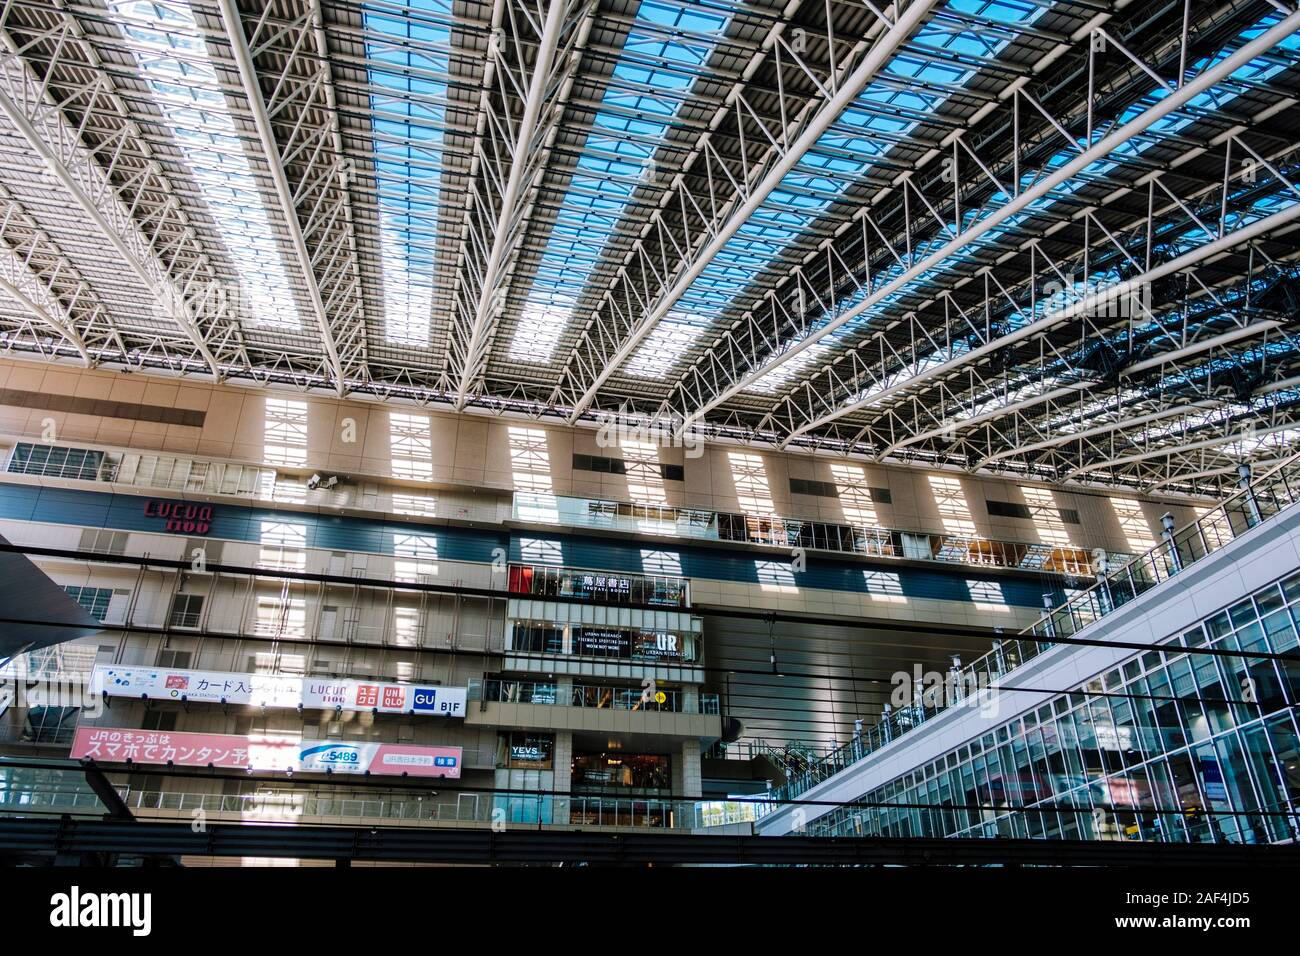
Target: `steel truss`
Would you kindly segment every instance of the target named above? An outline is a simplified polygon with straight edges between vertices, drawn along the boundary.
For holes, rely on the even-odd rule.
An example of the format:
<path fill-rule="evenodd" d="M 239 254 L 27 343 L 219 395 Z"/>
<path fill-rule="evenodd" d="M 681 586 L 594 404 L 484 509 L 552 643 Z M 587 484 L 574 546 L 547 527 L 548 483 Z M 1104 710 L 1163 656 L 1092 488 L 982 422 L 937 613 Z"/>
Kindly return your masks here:
<path fill-rule="evenodd" d="M 671 264 L 646 257 L 644 238 L 634 248 L 635 273 L 626 262 L 614 280 L 627 289 L 609 289 L 602 301 L 609 314 L 596 311 L 593 320 L 614 323 L 597 338 L 588 333 L 570 358 L 570 376 L 582 393 L 572 401 L 571 421 L 576 421 L 591 404 L 601 386 L 670 312 L 711 261 L 750 218 L 938 4 L 938 0 L 916 0 L 891 17 L 879 13 L 873 37 L 851 50 L 839 70 L 822 77 L 800 57 L 778 26 L 771 35 L 771 53 L 780 71 L 783 57 L 813 80 L 817 93 L 801 104 L 796 96 L 788 106 L 785 90 L 779 90 L 781 116 L 791 118 L 774 128 L 763 122 L 741 88 L 734 93 L 734 112 L 758 120 L 763 152 L 756 162 L 742 151 L 742 173 L 736 177 L 711 145 L 708 131 L 701 138 L 699 149 L 710 187 L 707 197 L 691 196 L 681 175 L 676 182 L 676 206 L 688 230 L 682 242 L 666 230 L 664 211 L 674 207 L 671 198 L 651 223 L 658 228 L 658 249 L 672 248 L 679 258 Z M 620 311 L 618 300 L 640 304 L 645 315 Z M 724 178 L 730 199 L 720 203 L 718 180 Z M 692 214 L 702 220 L 692 236 L 689 225 Z M 619 344 L 611 354 L 600 346 L 611 341 Z M 633 273 L 643 284 L 631 286 Z M 655 285 L 643 285 L 648 277 Z"/>
<path fill-rule="evenodd" d="M 739 331 L 732 329 L 678 382 L 675 412 L 689 424 L 854 321 L 869 321 L 875 307 L 920 289 L 928 276 L 949 267 L 996 226 L 1020 216 L 1034 218 L 1033 207 L 1050 194 L 1255 58 L 1300 29 L 1300 14 L 1293 14 L 1272 29 L 1174 88 L 1162 79 L 1165 94 L 1138 115 L 1102 136 L 1095 97 L 1084 94 L 1080 115 L 1088 132 L 1082 142 L 1052 115 L 1031 134 L 1021 118 L 1036 105 L 1024 89 L 1015 89 L 1000 110 L 1011 130 L 1011 160 L 1003 170 L 991 170 L 959 134 L 951 143 L 952 174 L 946 195 L 931 197 L 912 179 L 904 179 L 895 194 L 904 206 L 902 241 L 890 237 L 876 225 L 869 205 L 860 216 L 864 246 L 877 243 L 900 272 L 886 270 L 859 283 L 854 276 L 847 296 L 838 293 L 844 277 L 828 269 L 834 285 L 829 289 L 808 287 L 802 273 L 796 273 L 797 285 L 825 305 L 802 313 L 777 303 L 775 289 L 768 299 L 795 326 L 749 315 Z M 891 322 L 890 337 L 912 343 L 910 360 L 879 362 L 870 350 L 885 345 L 883 328 L 862 348 L 844 351 L 778 403 L 790 437 L 797 437 L 876 402 L 872 389 L 888 380 L 891 368 L 915 366 L 935 355 L 943 357 L 934 365 L 947 373 L 1005 344 L 970 320 L 956 319 L 962 334 L 981 337 L 978 349 L 943 341 L 932 326 L 913 314 L 902 332 Z M 1042 146 L 1043 138 L 1074 154 L 1068 163 L 1024 188 L 1020 157 Z M 966 175 L 974 178 L 979 188 L 970 192 L 1011 197 L 982 209 L 958 188 Z M 1098 25 L 1076 40 L 1086 42 L 1091 56 L 1101 41 L 1119 44 Z M 944 243 L 923 257 L 918 237 L 930 231 Z M 1186 62 L 1186 36 L 1160 59 Z M 1156 76 L 1154 69 L 1134 56 L 1135 68 Z"/>
<path fill-rule="evenodd" d="M 289 2 L 293 14 L 287 23 L 271 23 L 270 14 L 285 4 L 247 3 L 242 11 L 237 0 L 218 0 L 222 20 L 284 221 L 321 337 L 329 376 L 339 395 L 344 394 L 349 383 L 368 378 L 366 316 L 361 292 L 350 192 L 354 173 L 342 154 L 333 83 L 319 0 Z"/>
<path fill-rule="evenodd" d="M 715 35 L 600 0 L 433 2 L 418 10 L 340 0 L 160 0 L 152 5 L 0 1 L 0 293 L 0 351 L 86 365 L 122 366 L 504 415 L 587 423 L 608 412 L 664 417 L 724 440 L 1050 479 L 1193 490 L 1231 483 L 1233 461 L 1266 458 L 1289 439 L 1300 370 L 1294 240 L 1300 193 L 1298 65 L 1285 39 L 1300 27 L 1294 4 L 1240 1 L 1097 4 L 1024 0 L 1045 13 L 1018 23 L 925 0 L 890 4 L 720 3 L 727 25 Z M 181 141 L 208 132 L 201 111 L 166 121 L 150 90 L 139 29 L 170 12 L 191 19 L 206 48 L 184 52 L 176 89 L 221 98 L 236 135 L 217 147 L 249 165 L 276 244 L 300 324 L 239 309 L 240 268 Z M 528 362 L 509 347 L 530 300 L 556 279 L 540 263 L 580 164 L 617 159 L 586 137 L 619 125 L 651 163 L 643 178 L 612 171 L 628 194 L 619 210 L 589 219 L 572 315 L 555 320 L 553 360 Z M 394 201 L 383 182 L 420 196 L 437 184 L 438 205 L 409 210 L 399 251 L 431 293 L 427 341 L 394 336 L 383 295 L 393 281 L 379 236 Z M 738 269 L 734 242 L 751 226 L 791 216 L 803 202 L 818 209 L 768 262 L 708 317 L 682 315 L 719 269 Z M 872 133 L 887 147 L 863 166 L 836 143 L 862 134 L 849 114 L 906 120 Z M 1110 275 L 1112 297 L 1138 292 L 1136 313 L 1118 314 L 1074 277 Z M 677 62 L 667 83 L 654 43 L 688 45 L 698 56 Z M 862 97 L 864 89 L 923 92 L 927 106 Z M 381 148 L 401 148 L 404 162 L 379 169 Z M 415 116 L 422 132 L 408 139 L 393 131 Z M 674 340 L 684 321 L 700 334 Z M 789 184 L 812 168 L 816 182 Z"/>
<path fill-rule="evenodd" d="M 512 32 L 508 43 L 494 39 L 490 46 L 490 76 L 502 88 L 494 93 L 485 89 L 482 101 L 482 131 L 476 141 L 475 162 L 478 174 L 469 193 L 466 211 L 466 234 L 458 264 L 455 315 L 448 339 L 457 410 L 463 408 L 487 358 L 495 325 L 506 305 L 517 249 L 525 234 L 541 176 L 545 169 L 592 23 L 593 0 L 560 0 L 543 9 L 524 3 L 507 3 Z M 511 101 L 523 90 L 521 115 L 513 115 Z M 524 35 L 530 31 L 536 35 L 531 44 Z M 533 45 L 531 64 L 526 51 Z"/>
<path fill-rule="evenodd" d="M 175 201 L 157 163 L 145 151 L 129 152 L 130 139 L 139 135 L 105 73 L 93 73 L 66 87 L 51 81 L 55 62 L 49 62 L 43 76 L 35 73 L 27 56 L 52 50 L 51 57 L 80 56 L 84 65 L 98 62 L 74 20 L 66 13 L 54 14 L 46 25 L 17 35 L 8 18 L 14 4 L 5 3 L 0 18 L 0 112 L 27 142 L 48 170 L 143 285 L 158 309 L 172 322 L 189 344 L 188 354 L 170 354 L 172 367 L 204 369 L 220 379 L 226 364 L 240 360 L 239 331 L 229 313 L 229 304 L 187 219 Z M 111 116 L 117 122 L 110 130 L 100 125 Z M 97 141 L 93 152 L 86 142 L 93 132 Z"/>

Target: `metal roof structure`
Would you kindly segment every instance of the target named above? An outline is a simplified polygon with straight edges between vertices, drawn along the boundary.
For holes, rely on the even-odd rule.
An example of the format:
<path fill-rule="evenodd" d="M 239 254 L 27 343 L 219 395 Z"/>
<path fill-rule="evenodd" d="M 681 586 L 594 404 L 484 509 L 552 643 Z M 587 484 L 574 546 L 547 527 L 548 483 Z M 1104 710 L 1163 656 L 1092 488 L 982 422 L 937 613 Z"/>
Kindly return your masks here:
<path fill-rule="evenodd" d="M 1235 482 L 1238 463 L 1278 459 L 1300 434 L 1300 242 L 1300 15 L 1293 0 L 553 0 L 270 0 L 0 0 L 0 353 L 582 423 L 616 413 L 740 442 L 1060 481 L 1207 493 Z"/>

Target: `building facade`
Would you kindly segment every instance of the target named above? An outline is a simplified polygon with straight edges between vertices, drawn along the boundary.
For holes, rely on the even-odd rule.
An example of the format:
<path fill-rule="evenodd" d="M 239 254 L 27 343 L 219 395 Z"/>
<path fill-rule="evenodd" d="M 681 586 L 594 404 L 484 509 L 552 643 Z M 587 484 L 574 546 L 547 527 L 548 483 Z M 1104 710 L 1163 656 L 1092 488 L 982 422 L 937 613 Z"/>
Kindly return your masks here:
<path fill-rule="evenodd" d="M 742 446 L 661 444 L 630 435 L 235 388 L 0 362 L 0 532 L 104 626 L 100 634 L 13 659 L 0 732 L 5 753 L 94 758 L 142 814 L 181 815 L 200 809 L 254 819 L 396 819 L 453 825 L 701 826 L 721 820 L 720 797 L 763 791 L 784 768 L 757 760 L 762 750 L 826 746 L 877 720 L 891 674 L 988 647 L 988 635 L 1032 624 L 1044 607 L 1090 581 L 1097 560 L 1121 561 L 1155 542 L 1163 514 L 1188 521 L 1205 502 L 1148 500 L 1084 486 L 1068 490 L 964 475 L 755 451 Z M 57 678 L 78 691 L 41 701 L 33 690 Z M 10 778 L 10 800 L 39 789 Z"/>

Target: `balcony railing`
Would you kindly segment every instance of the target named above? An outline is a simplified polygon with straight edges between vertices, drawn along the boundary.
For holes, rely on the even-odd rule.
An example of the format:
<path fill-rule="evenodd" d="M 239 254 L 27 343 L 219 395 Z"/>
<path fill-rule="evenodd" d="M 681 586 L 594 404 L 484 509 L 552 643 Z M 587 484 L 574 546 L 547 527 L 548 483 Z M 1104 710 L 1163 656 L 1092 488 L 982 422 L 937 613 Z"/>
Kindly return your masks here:
<path fill-rule="evenodd" d="M 516 491 L 513 501 L 513 517 L 519 521 L 711 541 L 737 542 L 783 549 L 799 548 L 875 557 L 933 561 L 981 567 L 996 567 L 1069 575 L 1091 575 L 1093 562 L 1092 552 L 1079 548 L 985 539 L 981 537 L 904 531 L 864 525 L 835 524 L 773 515 L 741 514 Z M 1131 555 L 1116 552 L 1109 555 L 1111 564 L 1127 560 Z"/>
<path fill-rule="evenodd" d="M 119 786 L 119 794 L 134 817 L 146 819 L 156 815 L 187 814 L 200 810 L 208 814 L 223 814 L 258 823 L 291 823 L 306 819 L 328 819 L 339 823 L 383 820 L 391 823 L 490 826 L 496 808 L 504 808 L 514 824 L 665 829 L 692 829 L 750 820 L 749 802 L 688 801 L 645 797 L 575 796 L 540 794 L 471 792 L 455 794 L 455 801 L 437 800 L 416 794 L 387 794 L 361 798 L 293 790 L 239 795 L 132 789 Z M 0 780 L 0 815 L 31 816 L 80 813 L 97 815 L 103 811 L 103 803 L 93 793 L 79 789 L 54 787 L 44 782 L 36 785 Z"/>
<path fill-rule="evenodd" d="M 1300 454 L 1281 463 L 1182 529 L 1167 527 L 1162 542 L 1112 571 L 1098 575 L 1097 583 L 1043 614 L 1039 621 L 1020 633 L 1034 638 L 999 640 L 991 651 L 948 675 L 947 693 L 921 695 L 912 706 L 886 711 L 873 727 L 854 736 L 850 742 L 819 756 L 795 745 L 762 748 L 763 753 L 788 772 L 788 782 L 773 793 L 778 800 L 794 798 L 947 709 L 949 705 L 989 688 L 1016 668 L 1052 648 L 1051 638 L 1071 636 L 1171 578 L 1191 564 L 1223 548 L 1242 535 L 1300 500 Z M 779 805 L 771 803 L 762 809 L 767 813 Z M 926 704 L 927 695 L 936 698 L 934 704 Z"/>
<path fill-rule="evenodd" d="M 689 607 L 688 581 L 677 575 L 653 575 L 578 569 L 542 564 L 511 564 L 508 573 L 508 590 L 512 595 L 543 598 L 560 596 L 606 602 L 669 607 Z"/>

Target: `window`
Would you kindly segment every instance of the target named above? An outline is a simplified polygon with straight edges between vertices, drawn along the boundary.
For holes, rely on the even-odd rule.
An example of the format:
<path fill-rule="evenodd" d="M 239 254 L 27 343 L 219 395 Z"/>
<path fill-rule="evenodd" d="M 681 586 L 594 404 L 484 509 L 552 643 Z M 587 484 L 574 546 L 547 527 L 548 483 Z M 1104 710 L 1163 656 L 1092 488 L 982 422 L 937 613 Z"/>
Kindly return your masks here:
<path fill-rule="evenodd" d="M 96 620 L 103 621 L 108 611 L 112 596 L 112 589 L 75 586 L 65 586 L 64 590 L 84 609 Z"/>
<path fill-rule="evenodd" d="M 872 501 L 877 504 L 892 504 L 892 496 L 890 490 L 886 488 L 871 487 L 869 490 Z"/>
<path fill-rule="evenodd" d="M 301 401 L 267 398 L 265 402 L 264 433 L 264 460 L 271 464 L 290 466 L 302 466 L 306 464 L 308 436 L 308 403 Z"/>
<path fill-rule="evenodd" d="M 111 481 L 119 456 L 108 457 L 104 452 L 67 447 L 27 443 L 17 443 L 7 469 L 11 473 L 94 481 Z"/>
<path fill-rule="evenodd" d="M 789 478 L 790 492 L 797 494 L 822 497 L 835 498 L 840 497 L 836 483 L 803 479 Z"/>
<path fill-rule="evenodd" d="M 192 594 L 177 594 L 174 600 L 169 620 L 169 627 L 197 628 L 200 622 L 205 596 Z"/>
<path fill-rule="evenodd" d="M 626 470 L 625 464 L 622 460 L 607 457 L 578 454 L 573 454 L 572 465 L 574 470 L 588 471 L 605 474 L 624 474 Z"/>
<path fill-rule="evenodd" d="M 192 659 L 192 652 L 188 651 L 167 648 L 159 651 L 158 655 L 157 666 L 163 668 L 185 669 L 190 666 Z"/>
<path fill-rule="evenodd" d="M 143 730 L 167 732 L 174 731 L 177 720 L 177 712 L 153 710 L 145 713 L 141 726 Z"/>
<path fill-rule="evenodd" d="M 1074 524 L 1081 524 L 1080 516 L 1076 509 L 1058 509 L 1060 518 L 1063 523 Z"/>
<path fill-rule="evenodd" d="M 129 535 L 125 532 L 114 531 L 106 529 L 99 529 L 87 528 L 82 531 L 80 543 L 80 549 L 84 552 L 98 554 L 111 554 L 120 555 L 126 553 Z"/>
<path fill-rule="evenodd" d="M 29 709 L 21 738 L 27 742 L 58 744 L 71 743 L 79 714 L 79 707 L 37 706 Z"/>
<path fill-rule="evenodd" d="M 617 474 L 622 475 L 627 473 L 627 465 L 625 461 L 615 458 L 578 454 L 574 454 L 572 460 L 572 469 L 582 471 L 587 471 L 604 474 Z M 665 480 L 684 481 L 684 469 L 682 465 L 657 463 L 658 475 Z"/>
<path fill-rule="evenodd" d="M 1033 514 L 1030 508 L 1026 505 L 1018 503 L 987 500 L 986 505 L 990 516 L 1023 519 L 1033 519 Z"/>

